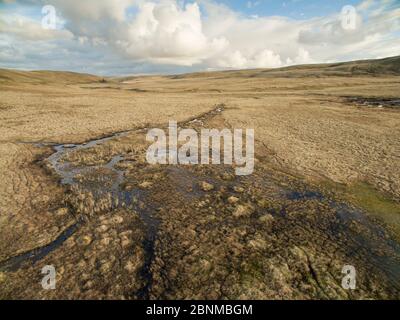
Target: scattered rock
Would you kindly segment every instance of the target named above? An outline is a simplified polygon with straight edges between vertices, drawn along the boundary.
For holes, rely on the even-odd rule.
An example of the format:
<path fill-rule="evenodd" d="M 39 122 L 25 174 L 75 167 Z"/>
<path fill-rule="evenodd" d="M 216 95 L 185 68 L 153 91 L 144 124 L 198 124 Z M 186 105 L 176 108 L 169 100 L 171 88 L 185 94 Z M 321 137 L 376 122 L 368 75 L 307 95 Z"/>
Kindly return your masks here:
<path fill-rule="evenodd" d="M 228 198 L 228 202 L 231 204 L 235 204 L 239 202 L 239 198 L 232 196 Z"/>
<path fill-rule="evenodd" d="M 68 208 L 60 208 L 56 211 L 56 215 L 61 216 L 67 215 L 69 211 L 68 212 Z"/>
<path fill-rule="evenodd" d="M 111 238 L 109 237 L 105 237 L 101 239 L 101 244 L 104 246 L 106 246 L 110 244 L 111 240 Z"/>
<path fill-rule="evenodd" d="M 266 241 L 260 237 L 258 237 L 254 239 L 249 241 L 249 246 L 254 249 L 264 249 L 266 246 Z"/>
<path fill-rule="evenodd" d="M 124 249 L 125 248 L 131 245 L 132 241 L 131 240 L 127 238 L 123 238 L 122 240 L 121 238 L 121 245 Z"/>
<path fill-rule="evenodd" d="M 210 271 L 211 267 L 211 263 L 207 260 L 205 259 L 201 259 L 200 262 L 202 271 L 205 272 L 206 272 Z"/>
<path fill-rule="evenodd" d="M 243 217 L 247 217 L 251 215 L 254 211 L 254 209 L 252 206 L 248 205 L 238 205 L 233 213 L 234 217 L 238 218 Z"/>
<path fill-rule="evenodd" d="M 245 190 L 245 189 L 241 187 L 236 186 L 233 188 L 235 192 L 239 193 L 243 193 Z"/>
<path fill-rule="evenodd" d="M 207 182 L 203 181 L 204 182 L 201 182 L 200 186 L 202 190 L 206 192 L 211 191 L 214 189 L 214 186 L 211 184 Z"/>
<path fill-rule="evenodd" d="M 145 181 L 141 183 L 140 182 L 139 187 L 143 189 L 147 189 L 151 188 L 153 184 L 152 183 L 148 181 Z"/>
<path fill-rule="evenodd" d="M 86 235 L 82 237 L 80 242 L 81 242 L 82 245 L 86 246 L 90 245 L 92 241 L 92 237 L 88 235 Z"/>
<path fill-rule="evenodd" d="M 108 229 L 108 227 L 106 225 L 102 225 L 96 229 L 97 232 L 102 233 L 106 232 Z"/>
<path fill-rule="evenodd" d="M 113 222 L 117 224 L 121 224 L 124 220 L 123 217 L 122 217 L 118 215 L 116 217 L 115 215 L 112 219 Z"/>
<path fill-rule="evenodd" d="M 107 274 L 111 270 L 112 264 L 112 263 L 107 261 L 102 264 L 100 268 L 100 272 L 103 274 Z"/>
<path fill-rule="evenodd" d="M 90 289 L 94 286 L 94 282 L 90 280 L 88 280 L 83 286 L 84 289 L 86 290 Z"/>
<path fill-rule="evenodd" d="M 259 221 L 266 224 L 270 224 L 274 219 L 274 217 L 270 214 L 266 214 L 262 216 L 259 219 Z"/>
<path fill-rule="evenodd" d="M 139 266 L 139 262 L 135 259 L 133 258 L 129 260 L 126 264 L 124 268 L 126 270 L 130 273 L 134 273 L 137 269 Z"/>
<path fill-rule="evenodd" d="M 124 186 L 124 190 L 128 191 L 132 191 L 134 188 L 134 186 L 129 184 Z"/>
<path fill-rule="evenodd" d="M 228 173 L 223 173 L 221 177 L 222 179 L 228 181 L 233 180 L 233 178 L 234 176 Z"/>

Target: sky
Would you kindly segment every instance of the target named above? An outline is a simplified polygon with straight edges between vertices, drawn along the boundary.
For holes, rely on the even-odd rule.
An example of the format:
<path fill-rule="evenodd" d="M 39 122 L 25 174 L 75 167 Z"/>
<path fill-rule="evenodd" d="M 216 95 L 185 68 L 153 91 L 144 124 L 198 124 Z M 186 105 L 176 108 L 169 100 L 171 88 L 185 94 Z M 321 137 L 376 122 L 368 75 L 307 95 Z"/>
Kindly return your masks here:
<path fill-rule="evenodd" d="M 381 58 L 400 55 L 400 0 L 258 0 L 246 1 L 232 0 L 58 0 L 0 0 L 0 68 L 8 68 L 30 70 L 64 70 L 104 75 L 171 74 L 199 71 L 258 68 L 273 68 L 293 65 Z"/>

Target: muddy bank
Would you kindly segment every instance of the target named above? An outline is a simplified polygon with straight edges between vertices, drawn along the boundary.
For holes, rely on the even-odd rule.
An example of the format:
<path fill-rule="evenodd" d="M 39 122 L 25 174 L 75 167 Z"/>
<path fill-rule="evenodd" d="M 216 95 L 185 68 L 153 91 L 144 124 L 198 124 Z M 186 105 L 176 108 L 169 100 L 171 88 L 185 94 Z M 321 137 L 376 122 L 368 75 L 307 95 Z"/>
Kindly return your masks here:
<path fill-rule="evenodd" d="M 370 107 L 382 108 L 386 108 L 399 109 L 400 107 L 400 98 L 377 98 L 355 97 L 345 97 L 345 100 L 349 103 L 361 106 Z"/>

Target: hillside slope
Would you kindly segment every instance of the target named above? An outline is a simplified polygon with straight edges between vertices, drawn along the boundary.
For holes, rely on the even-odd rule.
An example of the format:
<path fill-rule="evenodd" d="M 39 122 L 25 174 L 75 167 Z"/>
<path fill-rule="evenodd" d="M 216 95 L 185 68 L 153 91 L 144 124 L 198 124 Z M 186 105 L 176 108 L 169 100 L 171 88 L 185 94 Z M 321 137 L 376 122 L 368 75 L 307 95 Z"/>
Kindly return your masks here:
<path fill-rule="evenodd" d="M 22 71 L 7 69 L 0 69 L 0 84 L 45 84 L 49 85 L 54 84 L 72 84 L 92 82 L 99 81 L 103 78 L 93 75 L 87 74 L 82 74 L 73 72 L 55 71 Z"/>
<path fill-rule="evenodd" d="M 376 60 L 366 60 L 327 64 L 300 65 L 281 68 L 269 69 L 258 69 L 236 70 L 208 72 L 202 72 L 165 76 L 129 76 L 108 78 L 107 81 L 115 82 L 113 81 L 123 82 L 143 78 L 152 78 L 156 79 L 165 78 L 175 79 L 198 78 L 259 78 L 282 77 L 296 78 L 307 77 L 346 76 L 353 76 L 362 75 L 366 76 L 393 75 L 400 75 L 400 56 Z M 45 84 L 49 85 L 54 84 L 77 84 L 95 82 L 101 82 L 104 77 L 88 74 L 83 74 L 74 72 L 58 71 L 23 71 L 0 68 L 0 84 Z"/>
<path fill-rule="evenodd" d="M 272 69 L 232 70 L 234 71 L 203 72 L 171 76 L 172 79 L 197 78 L 230 78 L 237 77 L 241 78 L 274 77 L 315 77 L 338 76 L 351 76 L 364 75 L 368 76 L 391 75 L 400 75 L 400 56 L 399 56 L 375 60 L 366 60 L 347 62 L 327 64 L 301 65 Z"/>

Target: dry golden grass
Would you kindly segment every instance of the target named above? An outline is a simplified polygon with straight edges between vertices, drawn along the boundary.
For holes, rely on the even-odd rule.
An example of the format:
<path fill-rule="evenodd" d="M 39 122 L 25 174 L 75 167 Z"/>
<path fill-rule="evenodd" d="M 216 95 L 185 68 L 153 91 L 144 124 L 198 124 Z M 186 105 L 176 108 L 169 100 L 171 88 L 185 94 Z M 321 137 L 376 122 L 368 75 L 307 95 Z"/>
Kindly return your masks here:
<path fill-rule="evenodd" d="M 390 208 L 391 222 L 398 224 L 392 214 L 398 214 L 400 195 L 400 109 L 361 107 L 347 102 L 344 96 L 385 97 L 399 97 L 400 77 L 394 73 L 398 65 L 385 62 L 377 64 L 360 64 L 301 67 L 271 71 L 259 70 L 205 73 L 177 76 L 130 77 L 122 79 L 103 79 L 95 76 L 65 73 L 0 70 L 0 202 L 0 261 L 48 243 L 57 237 L 73 220 L 72 211 L 89 215 L 112 209 L 112 200 L 96 204 L 90 195 L 74 190 L 67 196 L 70 208 L 65 207 L 65 192 L 51 172 L 36 162 L 50 154 L 50 147 L 38 147 L 30 143 L 43 142 L 65 143 L 82 142 L 113 133 L 137 128 L 165 126 L 169 120 L 183 121 L 213 109 L 218 103 L 226 106 L 218 124 L 237 128 L 255 128 L 256 152 L 260 166 L 272 164 L 282 170 L 315 182 L 327 181 L 350 186 L 365 183 L 394 203 L 389 206 L 379 204 L 379 208 Z M 89 164 L 107 162 L 114 154 L 131 152 L 129 144 L 114 142 L 108 146 L 68 155 L 71 162 Z M 254 238 L 253 243 L 256 247 L 261 242 Z"/>

